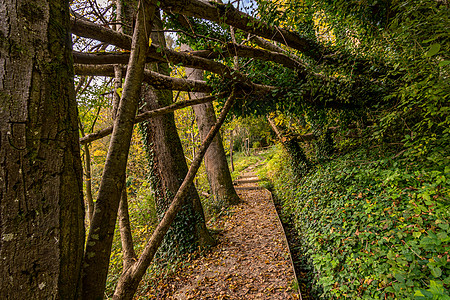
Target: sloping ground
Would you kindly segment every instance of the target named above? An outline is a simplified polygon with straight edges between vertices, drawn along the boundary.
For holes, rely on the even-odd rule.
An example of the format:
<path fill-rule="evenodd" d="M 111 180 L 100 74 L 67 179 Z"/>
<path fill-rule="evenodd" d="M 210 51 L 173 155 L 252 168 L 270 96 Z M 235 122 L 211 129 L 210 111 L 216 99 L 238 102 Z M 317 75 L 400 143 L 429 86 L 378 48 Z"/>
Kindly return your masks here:
<path fill-rule="evenodd" d="M 278 220 L 277 214 L 272 202 L 270 193 L 266 190 L 258 187 L 256 175 L 249 170 L 237 183 L 236 189 L 242 200 L 242 203 L 232 208 L 229 213 L 221 218 L 214 229 L 219 231 L 218 245 L 205 255 L 192 261 L 176 273 L 167 278 L 161 279 L 155 287 L 148 291 L 148 297 L 159 299 L 301 299 L 300 295 L 294 288 L 295 276 L 283 230 Z"/>

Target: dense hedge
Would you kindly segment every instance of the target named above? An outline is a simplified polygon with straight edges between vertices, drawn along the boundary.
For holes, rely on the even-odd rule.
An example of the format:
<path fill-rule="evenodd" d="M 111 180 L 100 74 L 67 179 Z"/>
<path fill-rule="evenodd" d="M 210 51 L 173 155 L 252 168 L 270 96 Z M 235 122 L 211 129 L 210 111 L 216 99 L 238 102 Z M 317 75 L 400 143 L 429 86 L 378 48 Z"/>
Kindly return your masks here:
<path fill-rule="evenodd" d="M 278 148 L 268 158 L 262 173 L 271 179 L 276 197 L 281 201 L 283 215 L 294 222 L 298 233 L 305 243 L 306 253 L 314 267 L 316 290 L 320 290 L 324 298 L 373 299 L 450 299 L 447 292 L 450 285 L 450 230 L 449 226 L 450 198 L 449 192 L 450 174 L 449 158 L 443 153 L 434 161 L 422 161 L 413 157 L 408 157 L 406 152 L 398 156 L 385 150 L 375 154 L 360 150 L 342 155 L 314 167 L 308 174 L 297 182 L 292 175 L 287 156 L 280 154 L 282 150 Z"/>

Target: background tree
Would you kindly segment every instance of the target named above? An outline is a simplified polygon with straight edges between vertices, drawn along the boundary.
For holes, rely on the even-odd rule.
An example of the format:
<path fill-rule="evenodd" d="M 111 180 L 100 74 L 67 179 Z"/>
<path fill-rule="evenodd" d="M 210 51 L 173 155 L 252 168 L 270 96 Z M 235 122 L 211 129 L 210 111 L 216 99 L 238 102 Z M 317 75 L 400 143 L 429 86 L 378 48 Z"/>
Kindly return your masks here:
<path fill-rule="evenodd" d="M 162 216 L 167 209 L 186 175 L 188 170 L 181 143 L 176 127 L 173 113 L 169 113 L 151 119 L 141 124 L 141 128 L 151 169 L 150 178 L 157 208 L 158 215 Z M 166 236 L 160 253 L 172 259 L 189 252 L 193 252 L 199 246 L 208 246 L 215 243 L 206 228 L 204 213 L 196 187 L 191 183 L 183 206 Z M 141 109 L 149 111 L 173 104 L 172 90 L 155 90 L 150 86 L 146 86 L 143 91 L 145 106 Z M 169 65 L 165 63 L 159 63 L 152 66 L 154 71 L 164 75 L 170 75 Z M 152 40 L 160 47 L 166 47 L 166 42 L 162 32 L 157 32 L 151 35 Z M 155 18 L 155 28 L 162 31 L 162 24 L 159 18 Z"/>
<path fill-rule="evenodd" d="M 239 203 L 239 198 L 234 188 L 231 177 L 225 152 L 220 133 L 214 139 L 205 155 L 205 167 L 211 189 L 213 200 L 213 205 L 217 209 Z M 212 103 L 204 103 L 192 107 L 195 114 L 199 130 L 200 136 L 202 140 L 206 137 L 210 129 L 216 122 L 215 112 Z M 188 79 L 203 80 L 203 71 L 190 68 L 186 68 L 186 75 Z M 190 93 L 190 98 L 201 98 L 207 95 L 203 93 Z"/>

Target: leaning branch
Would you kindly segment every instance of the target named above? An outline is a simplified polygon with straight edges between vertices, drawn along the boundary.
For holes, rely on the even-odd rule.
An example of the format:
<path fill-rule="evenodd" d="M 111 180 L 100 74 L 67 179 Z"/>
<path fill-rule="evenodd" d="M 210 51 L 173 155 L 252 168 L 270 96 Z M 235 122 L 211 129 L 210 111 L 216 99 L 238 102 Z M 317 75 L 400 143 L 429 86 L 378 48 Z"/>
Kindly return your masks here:
<path fill-rule="evenodd" d="M 183 91 L 191 91 L 207 93 L 211 93 L 212 91 L 211 87 L 207 85 L 205 81 L 191 80 L 171 77 L 152 71 L 148 70 L 144 70 L 144 81 L 151 85 L 157 89 L 165 89 Z M 103 76 L 114 77 L 114 65 L 85 65 L 78 64 L 74 65 L 75 75 L 88 76 Z M 126 67 L 123 67 L 123 72 L 126 72 Z"/>
<path fill-rule="evenodd" d="M 223 58 L 228 57 L 239 57 L 254 58 L 265 61 L 271 61 L 282 65 L 287 68 L 291 69 L 295 69 L 299 71 L 301 75 L 306 76 L 306 67 L 303 63 L 288 56 L 282 53 L 260 49 L 234 43 L 229 43 L 218 51 L 208 50 L 204 50 L 185 52 L 195 56 L 211 59 Z"/>
<path fill-rule="evenodd" d="M 119 105 L 118 113 L 114 122 L 114 129 L 111 139 L 96 202 L 88 236 L 85 250 L 82 280 L 82 299 L 103 299 L 104 291 L 107 277 L 111 248 L 124 179 L 134 120 L 138 106 L 139 92 L 140 94 L 145 61 L 152 21 L 155 13 L 156 0 L 139 0 L 137 19 L 133 35 L 132 50 L 124 85 L 122 98 Z"/>
<path fill-rule="evenodd" d="M 113 299 L 132 299 L 140 281 L 145 273 L 170 226 L 182 205 L 189 187 L 192 183 L 201 164 L 206 151 L 222 125 L 233 104 L 235 95 L 233 91 L 226 102 L 216 123 L 211 129 L 201 146 L 193 161 L 185 178 L 172 201 L 164 216 L 152 234 L 151 238 L 146 245 L 138 261 L 129 268 L 123 272 L 120 278 L 114 294 Z"/>
<path fill-rule="evenodd" d="M 176 110 L 195 105 L 204 103 L 211 102 L 224 95 L 223 93 L 217 95 L 201 98 L 177 102 L 168 106 L 157 109 L 150 111 L 145 112 L 141 114 L 137 115 L 134 121 L 135 124 L 146 120 L 152 117 L 172 112 Z M 113 129 L 113 125 L 104 129 L 98 131 L 94 133 L 89 134 L 85 136 L 79 140 L 80 144 L 85 144 L 107 136 L 112 133 Z"/>

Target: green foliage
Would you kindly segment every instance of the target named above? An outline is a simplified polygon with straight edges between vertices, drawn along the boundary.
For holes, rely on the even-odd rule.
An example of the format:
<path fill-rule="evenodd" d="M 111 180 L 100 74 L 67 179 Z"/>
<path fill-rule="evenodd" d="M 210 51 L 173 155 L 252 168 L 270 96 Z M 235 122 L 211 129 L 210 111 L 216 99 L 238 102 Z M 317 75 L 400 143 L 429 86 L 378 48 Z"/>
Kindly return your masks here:
<path fill-rule="evenodd" d="M 133 240 L 136 254 L 140 255 L 144 249 L 145 243 L 153 231 L 157 224 L 156 209 L 154 199 L 148 191 L 149 188 L 148 183 L 143 183 L 143 185 L 139 188 L 134 197 L 129 197 L 129 202 L 128 202 L 130 221 L 132 229 Z M 111 297 L 113 293 L 118 280 L 122 272 L 122 258 L 123 258 L 119 227 L 118 222 L 117 222 L 112 246 L 107 283 L 105 293 Z"/>
<path fill-rule="evenodd" d="M 240 117 L 235 119 L 224 126 L 225 129 L 228 128 L 233 131 L 233 150 L 243 152 L 245 151 L 245 142 L 248 138 L 249 147 L 251 148 L 266 147 L 273 142 L 273 133 L 268 124 L 266 118 L 262 116 L 258 117 L 252 116 L 244 118 Z M 230 139 L 230 134 L 226 135 L 221 136 L 226 140 Z"/>
<path fill-rule="evenodd" d="M 368 299 L 447 299 L 450 282 L 449 246 L 450 238 L 449 216 L 450 212 L 450 201 L 449 156 L 443 157 L 439 164 L 410 157 L 402 159 L 392 159 L 393 155 L 385 150 L 380 156 L 361 151 L 352 152 L 318 166 L 298 183 L 293 182 L 290 171 L 285 168 L 286 162 L 276 155 L 267 163 L 265 171 L 274 183 L 276 195 L 283 202 L 283 214 L 291 216 L 309 249 L 308 253 L 315 269 L 316 284 L 323 288 L 323 295 L 333 298 Z"/>
<path fill-rule="evenodd" d="M 242 152 L 238 152 L 234 154 L 234 163 L 235 169 L 231 174 L 232 180 L 236 180 L 239 176 L 241 172 L 250 166 L 251 166 L 255 164 L 259 161 L 258 157 L 253 155 L 249 156 Z"/>

